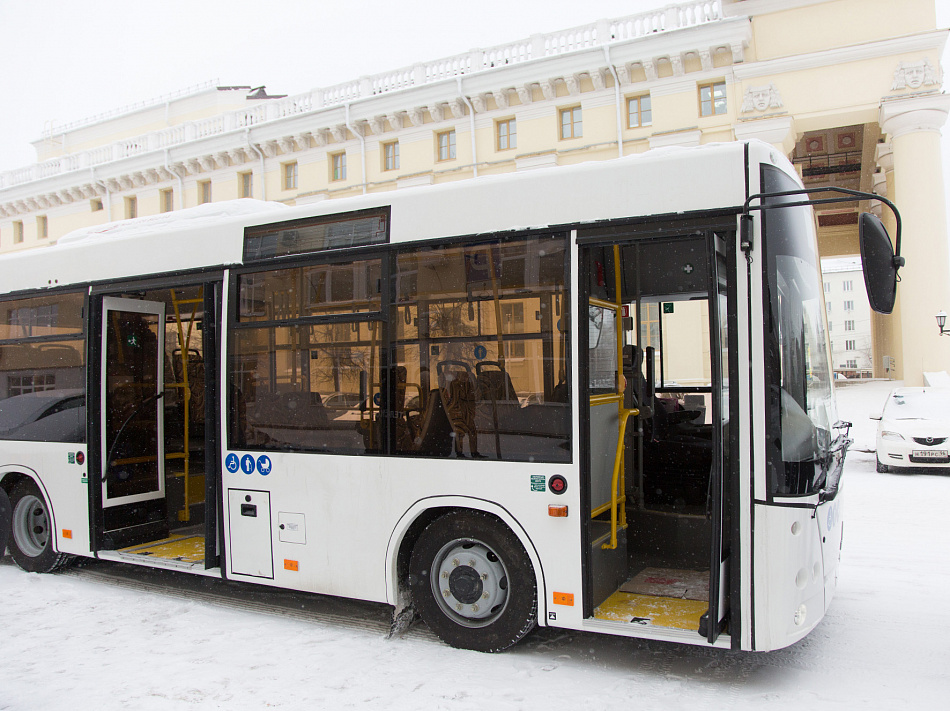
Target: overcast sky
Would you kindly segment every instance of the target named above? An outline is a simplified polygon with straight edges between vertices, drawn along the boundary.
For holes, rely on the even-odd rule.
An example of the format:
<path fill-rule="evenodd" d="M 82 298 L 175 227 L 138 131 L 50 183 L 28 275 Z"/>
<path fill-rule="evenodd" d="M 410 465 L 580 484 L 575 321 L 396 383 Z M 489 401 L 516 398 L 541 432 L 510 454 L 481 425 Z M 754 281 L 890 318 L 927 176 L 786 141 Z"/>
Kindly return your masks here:
<path fill-rule="evenodd" d="M 480 0 L 473 2 L 422 0 L 341 0 L 164 0 L 159 4 L 127 0 L 35 0 L 31 2 L 0 0 L 0 26 L 3 30 L 2 94 L 0 116 L 0 171 L 21 167 L 36 161 L 30 141 L 40 137 L 45 126 L 70 122 L 211 80 L 227 85 L 266 85 L 269 93 L 294 94 L 372 74 L 523 38 L 666 5 L 666 0 L 517 0 Z"/>
<path fill-rule="evenodd" d="M 164 0 L 159 4 L 130 0 L 34 0 L 30 2 L 0 0 L 0 25 L 3 29 L 2 96 L 0 100 L 0 171 L 26 166 L 36 161 L 30 141 L 39 138 L 49 125 L 60 125 L 215 79 L 225 85 L 265 85 L 270 93 L 295 94 L 395 68 L 523 38 L 667 5 L 668 0 L 479 0 L 465 3 L 442 0 L 341 0 Z M 950 26 L 950 0 L 936 0 L 939 27 Z M 950 171 L 950 148 L 944 150 L 945 171 Z M 943 67 L 950 67 L 946 52 Z"/>

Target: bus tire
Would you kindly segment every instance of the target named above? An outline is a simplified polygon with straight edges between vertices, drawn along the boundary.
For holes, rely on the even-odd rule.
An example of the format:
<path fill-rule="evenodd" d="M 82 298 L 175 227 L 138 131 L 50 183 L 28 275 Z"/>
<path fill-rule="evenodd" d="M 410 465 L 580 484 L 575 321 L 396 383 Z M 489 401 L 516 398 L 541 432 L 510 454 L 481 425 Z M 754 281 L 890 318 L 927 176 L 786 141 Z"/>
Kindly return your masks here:
<path fill-rule="evenodd" d="M 523 546 L 511 530 L 491 515 L 479 511 L 457 510 L 436 519 L 423 530 L 413 548 L 410 560 L 409 581 L 414 606 L 430 629 L 442 640 L 453 647 L 484 652 L 500 652 L 514 645 L 537 625 L 537 592 L 534 568 Z"/>
<path fill-rule="evenodd" d="M 11 528 L 9 540 L 9 549 L 15 563 L 24 571 L 38 573 L 50 573 L 70 561 L 70 556 L 56 552 L 53 543 L 54 539 L 48 505 L 36 484 L 31 479 L 23 479 L 14 486 L 10 496 L 12 507 Z"/>

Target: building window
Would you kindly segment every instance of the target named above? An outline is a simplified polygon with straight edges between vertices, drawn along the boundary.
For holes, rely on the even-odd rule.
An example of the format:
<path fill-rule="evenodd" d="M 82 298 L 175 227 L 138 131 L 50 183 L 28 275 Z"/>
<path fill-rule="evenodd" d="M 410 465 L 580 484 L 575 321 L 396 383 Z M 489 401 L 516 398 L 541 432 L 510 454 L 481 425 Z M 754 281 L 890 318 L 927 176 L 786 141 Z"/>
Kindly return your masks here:
<path fill-rule="evenodd" d="M 629 97 L 627 101 L 628 115 L 628 128 L 634 128 L 652 125 L 652 117 L 651 98 L 649 94 L 640 96 Z"/>
<path fill-rule="evenodd" d="M 852 291 L 853 289 L 853 281 L 849 280 L 847 280 L 842 282 L 842 290 L 845 291 Z"/>
<path fill-rule="evenodd" d="M 850 359 L 846 361 L 846 367 L 850 369 L 856 369 L 857 367 L 857 363 L 856 359 Z"/>
<path fill-rule="evenodd" d="M 398 142 L 383 143 L 383 170 L 386 171 L 397 170 L 399 167 L 400 158 L 399 153 L 399 146 Z"/>
<path fill-rule="evenodd" d="M 48 219 L 46 215 L 36 216 L 37 236 L 38 239 L 45 239 L 49 237 L 48 228 Z"/>
<path fill-rule="evenodd" d="M 855 322 L 852 320 L 848 320 L 844 321 L 844 330 L 847 331 L 854 331 L 855 329 Z"/>
<path fill-rule="evenodd" d="M 161 213 L 170 212 L 174 210 L 174 194 L 172 189 L 165 189 L 160 191 L 160 199 Z"/>
<path fill-rule="evenodd" d="M 824 283 L 824 292 L 826 293 L 830 293 L 831 291 L 831 283 L 826 281 Z"/>
<path fill-rule="evenodd" d="M 22 221 L 14 221 L 13 224 L 14 236 L 13 240 L 15 244 L 23 243 L 24 239 L 24 230 Z"/>
<path fill-rule="evenodd" d="M 854 310 L 854 301 L 852 300 L 847 300 L 843 302 L 844 310 L 846 311 L 850 311 Z"/>
<path fill-rule="evenodd" d="M 725 114 L 727 110 L 726 91 L 726 86 L 724 81 L 720 81 L 713 83 L 699 86 L 700 114 L 702 117 Z"/>
<path fill-rule="evenodd" d="M 209 180 L 198 182 L 199 200 L 199 204 L 203 204 L 212 202 L 212 194 L 211 181 Z"/>
<path fill-rule="evenodd" d="M 582 136 L 582 117 L 581 108 L 580 106 L 560 110 L 560 138 L 563 139 L 577 138 Z"/>
<path fill-rule="evenodd" d="M 331 169 L 330 181 L 341 181 L 346 179 L 346 152 L 332 154 L 330 163 Z"/>
<path fill-rule="evenodd" d="M 832 304 L 830 303 L 826 303 L 826 311 L 829 316 L 832 312 Z"/>
<path fill-rule="evenodd" d="M 253 197 L 253 172 L 247 172 L 245 173 L 239 173 L 239 194 L 241 198 L 249 198 Z"/>
<path fill-rule="evenodd" d="M 298 186 L 298 163 L 295 161 L 283 164 L 283 190 L 296 190 Z"/>
<path fill-rule="evenodd" d="M 496 122 L 496 150 L 506 150 L 516 148 L 517 144 L 516 139 L 516 119 L 507 119 Z"/>
<path fill-rule="evenodd" d="M 855 340 L 846 340 L 845 345 L 845 350 L 850 351 L 856 350 L 855 349 Z"/>
<path fill-rule="evenodd" d="M 10 376 L 8 379 L 8 396 L 12 397 L 29 394 L 37 392 L 56 390 L 55 374 L 36 374 L 32 375 Z"/>
<path fill-rule="evenodd" d="M 103 211 L 103 202 L 101 198 L 95 198 L 90 201 L 90 208 L 92 212 Z"/>
<path fill-rule="evenodd" d="M 125 198 L 125 219 L 132 219 L 137 217 L 137 198 L 133 196 Z"/>
<path fill-rule="evenodd" d="M 452 160 L 456 158 L 456 134 L 454 130 L 442 132 L 437 134 L 438 153 L 438 161 Z"/>

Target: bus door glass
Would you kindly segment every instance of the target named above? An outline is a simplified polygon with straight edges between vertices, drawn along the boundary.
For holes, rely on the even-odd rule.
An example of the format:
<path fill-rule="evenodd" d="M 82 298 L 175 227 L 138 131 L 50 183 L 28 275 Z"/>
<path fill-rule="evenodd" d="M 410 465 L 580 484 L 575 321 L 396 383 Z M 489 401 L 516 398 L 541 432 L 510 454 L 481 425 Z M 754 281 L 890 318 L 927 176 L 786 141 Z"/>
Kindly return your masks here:
<path fill-rule="evenodd" d="M 103 302 L 101 387 L 101 433 L 103 472 L 102 495 L 106 531 L 164 520 L 165 484 L 164 480 L 163 415 L 165 303 L 106 297 Z"/>
<path fill-rule="evenodd" d="M 723 517 L 727 509 L 723 486 L 728 428 L 728 349 L 724 241 L 709 230 L 680 236 L 639 238 L 586 249 L 587 305 L 588 470 L 591 615 L 596 618 L 692 630 L 714 641 L 722 625 L 708 625 L 708 619 L 723 620 L 728 609 Z"/>

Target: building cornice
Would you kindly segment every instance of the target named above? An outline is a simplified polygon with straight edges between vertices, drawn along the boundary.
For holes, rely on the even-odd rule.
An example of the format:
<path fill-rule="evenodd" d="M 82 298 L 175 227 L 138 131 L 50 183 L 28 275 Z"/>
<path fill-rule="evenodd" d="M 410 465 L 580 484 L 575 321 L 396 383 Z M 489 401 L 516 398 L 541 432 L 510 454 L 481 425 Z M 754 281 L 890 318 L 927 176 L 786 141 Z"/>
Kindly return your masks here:
<path fill-rule="evenodd" d="M 885 56 L 924 52 L 934 52 L 938 59 L 942 55 L 950 30 L 936 30 L 930 32 L 803 54 L 740 65 L 732 68 L 737 80 L 757 79 L 764 77 L 786 73 L 810 70 L 847 63 L 876 59 Z"/>
<path fill-rule="evenodd" d="M 831 0 L 723 0 L 723 16 L 728 17 L 742 15 L 751 16 L 776 13 L 829 2 Z"/>

